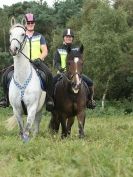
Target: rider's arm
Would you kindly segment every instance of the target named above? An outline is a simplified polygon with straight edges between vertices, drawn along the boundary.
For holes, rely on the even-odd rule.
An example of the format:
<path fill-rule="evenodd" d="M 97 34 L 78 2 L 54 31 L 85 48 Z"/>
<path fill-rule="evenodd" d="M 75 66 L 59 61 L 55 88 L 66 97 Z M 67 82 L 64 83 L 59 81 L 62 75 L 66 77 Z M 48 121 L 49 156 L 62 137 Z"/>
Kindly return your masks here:
<path fill-rule="evenodd" d="M 54 67 L 58 70 L 62 69 L 61 68 L 61 60 L 60 55 L 58 51 L 58 49 L 55 54 L 53 59 L 54 63 Z"/>
<path fill-rule="evenodd" d="M 48 54 L 48 51 L 46 41 L 44 37 L 44 36 L 41 35 L 40 43 L 41 55 L 39 57 L 40 59 L 44 61 L 44 60 Z"/>
<path fill-rule="evenodd" d="M 44 60 L 48 54 L 48 51 L 47 46 L 48 45 L 44 44 L 42 45 L 41 46 L 41 50 L 42 52 L 39 58 L 44 61 Z"/>

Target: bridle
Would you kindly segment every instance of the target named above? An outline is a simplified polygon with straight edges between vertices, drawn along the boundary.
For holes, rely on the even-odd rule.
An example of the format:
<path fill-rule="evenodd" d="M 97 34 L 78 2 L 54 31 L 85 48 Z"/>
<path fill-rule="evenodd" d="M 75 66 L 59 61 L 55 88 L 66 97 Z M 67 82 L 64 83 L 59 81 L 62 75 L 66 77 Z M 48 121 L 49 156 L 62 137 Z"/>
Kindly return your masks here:
<path fill-rule="evenodd" d="M 34 62 L 27 56 L 22 52 L 26 44 L 26 30 L 23 26 L 17 25 L 13 28 L 19 27 L 23 29 L 24 29 L 25 33 L 23 41 L 21 43 L 18 39 L 14 38 L 12 39 L 10 43 L 10 45 L 12 41 L 15 40 L 19 43 L 20 47 L 18 50 L 18 53 L 16 55 L 20 53 L 32 63 Z M 9 50 L 11 55 L 12 55 L 10 48 Z"/>
<path fill-rule="evenodd" d="M 70 80 L 72 80 L 75 75 L 76 75 L 80 76 L 78 77 L 81 78 L 81 74 L 80 74 L 77 72 L 75 73 L 70 76 Z"/>
<path fill-rule="evenodd" d="M 11 45 L 12 41 L 14 41 L 14 40 L 18 42 L 20 46 L 19 50 L 18 48 L 18 53 L 16 54 L 21 53 L 23 54 L 22 51 L 24 49 L 26 42 L 26 29 L 22 26 L 18 25 L 13 28 L 15 28 L 19 27 L 23 29 L 24 29 L 25 33 L 23 41 L 21 43 L 17 38 L 13 38 L 10 42 Z M 10 48 L 9 50 L 12 56 L 12 54 Z M 27 56 L 26 58 L 28 58 Z"/>

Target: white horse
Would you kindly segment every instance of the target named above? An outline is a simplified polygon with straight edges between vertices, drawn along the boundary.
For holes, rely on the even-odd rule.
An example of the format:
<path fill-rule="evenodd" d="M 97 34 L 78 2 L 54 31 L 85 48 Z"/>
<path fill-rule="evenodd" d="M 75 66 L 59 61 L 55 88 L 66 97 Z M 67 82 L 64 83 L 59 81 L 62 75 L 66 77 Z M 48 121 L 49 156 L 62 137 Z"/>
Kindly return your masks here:
<path fill-rule="evenodd" d="M 46 92 L 41 90 L 40 80 L 36 72 L 31 63 L 26 56 L 27 56 L 27 52 L 25 42 L 26 44 L 26 33 L 25 28 L 23 25 L 19 24 L 13 24 L 10 30 L 10 53 L 12 54 L 14 61 L 14 74 L 9 87 L 9 97 L 10 103 L 13 109 L 14 116 L 17 120 L 20 131 L 21 138 L 25 141 L 29 141 L 29 134 L 32 128 L 33 122 L 34 124 L 34 134 L 37 134 L 39 130 L 39 125 L 41 120 L 41 116 L 42 108 L 44 104 L 46 96 Z M 23 124 L 22 116 L 24 111 L 23 110 L 22 102 L 23 102 L 27 110 L 27 119 L 25 127 Z"/>

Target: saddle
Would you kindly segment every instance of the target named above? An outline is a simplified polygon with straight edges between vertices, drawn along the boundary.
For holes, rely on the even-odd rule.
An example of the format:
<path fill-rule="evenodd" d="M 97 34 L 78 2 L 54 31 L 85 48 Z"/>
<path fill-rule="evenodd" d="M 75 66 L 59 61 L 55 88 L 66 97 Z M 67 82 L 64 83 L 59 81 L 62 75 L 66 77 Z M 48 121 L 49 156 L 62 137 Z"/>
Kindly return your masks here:
<path fill-rule="evenodd" d="M 34 63 L 32 63 L 33 66 L 36 71 L 38 76 L 39 76 L 41 87 L 42 90 L 45 91 L 46 91 L 46 84 L 47 80 L 46 75 L 42 69 L 42 68 L 37 65 Z"/>
<path fill-rule="evenodd" d="M 12 66 L 6 70 L 5 71 L 3 74 L 2 79 L 2 81 L 3 87 L 5 91 L 8 90 L 9 90 L 9 86 L 14 73 L 14 66 Z M 46 91 L 46 79 L 47 81 L 45 73 L 40 69 L 38 69 L 34 64 L 33 66 L 35 70 L 36 70 L 37 74 L 38 75 L 40 80 L 41 88 L 43 91 Z"/>

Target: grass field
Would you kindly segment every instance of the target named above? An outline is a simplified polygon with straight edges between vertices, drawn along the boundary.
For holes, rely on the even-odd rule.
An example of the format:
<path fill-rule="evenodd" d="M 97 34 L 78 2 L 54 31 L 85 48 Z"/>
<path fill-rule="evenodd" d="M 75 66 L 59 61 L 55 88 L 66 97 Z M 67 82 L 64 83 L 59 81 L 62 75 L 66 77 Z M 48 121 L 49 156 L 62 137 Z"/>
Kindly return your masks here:
<path fill-rule="evenodd" d="M 76 120 L 72 130 L 72 134 L 71 137 L 64 140 L 60 140 L 60 135 L 51 136 L 49 133 L 47 128 L 50 117 L 49 113 L 45 115 L 41 123 L 41 128 L 40 133 L 37 137 L 26 144 L 21 141 L 18 135 L 18 131 L 17 127 L 11 131 L 7 131 L 4 125 L 4 122 L 11 113 L 11 109 L 0 109 L 0 177 L 133 177 L 133 115 L 131 114 L 124 115 L 124 113 L 120 114 L 116 109 L 114 114 L 111 107 L 107 112 L 101 113 L 99 115 L 99 111 L 88 111 L 86 121 L 85 127 L 85 131 L 86 137 L 83 139 L 79 139 L 77 135 L 77 120 Z"/>

